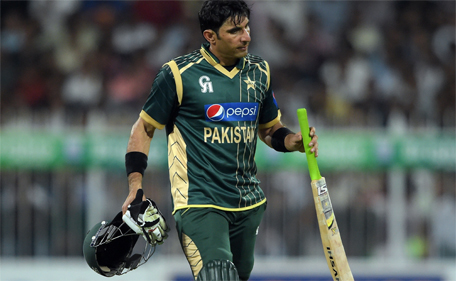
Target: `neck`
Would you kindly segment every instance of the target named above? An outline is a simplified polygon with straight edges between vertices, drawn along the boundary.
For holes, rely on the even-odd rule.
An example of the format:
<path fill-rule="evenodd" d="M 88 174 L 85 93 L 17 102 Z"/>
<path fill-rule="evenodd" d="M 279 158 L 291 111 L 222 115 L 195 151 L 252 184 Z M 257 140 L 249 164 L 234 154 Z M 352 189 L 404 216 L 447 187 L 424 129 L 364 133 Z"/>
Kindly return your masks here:
<path fill-rule="evenodd" d="M 211 44 L 211 47 L 210 45 L 209 49 L 214 56 L 216 56 L 222 66 L 231 66 L 236 65 L 239 60 L 238 58 L 231 58 L 233 57 L 227 58 L 223 56 L 215 50 L 214 49 Z"/>

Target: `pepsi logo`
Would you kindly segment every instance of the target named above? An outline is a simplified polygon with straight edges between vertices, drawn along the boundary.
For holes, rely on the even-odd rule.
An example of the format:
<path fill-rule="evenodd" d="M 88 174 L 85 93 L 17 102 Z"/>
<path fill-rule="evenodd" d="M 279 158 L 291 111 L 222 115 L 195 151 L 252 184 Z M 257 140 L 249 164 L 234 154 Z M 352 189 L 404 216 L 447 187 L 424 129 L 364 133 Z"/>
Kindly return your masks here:
<path fill-rule="evenodd" d="M 222 120 L 223 119 L 225 115 L 225 111 L 224 107 L 219 104 L 214 104 L 210 106 L 209 106 L 206 111 L 206 115 L 209 120 L 217 122 Z"/>
<path fill-rule="evenodd" d="M 230 122 L 251 121 L 255 121 L 257 117 L 258 109 L 259 106 L 258 103 L 240 102 L 231 103 L 211 104 L 204 105 L 206 121 L 213 122 Z"/>

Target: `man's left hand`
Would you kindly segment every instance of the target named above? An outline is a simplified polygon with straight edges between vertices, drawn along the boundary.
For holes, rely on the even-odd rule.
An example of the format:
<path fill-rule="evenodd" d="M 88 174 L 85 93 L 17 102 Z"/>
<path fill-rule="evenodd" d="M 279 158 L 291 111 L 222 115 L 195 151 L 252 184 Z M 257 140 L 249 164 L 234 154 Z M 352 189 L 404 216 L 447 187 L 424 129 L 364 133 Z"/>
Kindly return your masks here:
<path fill-rule="evenodd" d="M 285 139 L 285 144 L 286 148 L 290 151 L 296 151 L 305 152 L 305 150 L 302 138 L 302 134 L 303 133 L 299 132 L 295 134 L 289 134 Z M 315 157 L 318 157 L 318 137 L 315 132 L 315 128 L 310 126 L 310 130 L 309 135 L 311 137 L 311 141 L 309 144 L 311 153 L 315 153 Z"/>

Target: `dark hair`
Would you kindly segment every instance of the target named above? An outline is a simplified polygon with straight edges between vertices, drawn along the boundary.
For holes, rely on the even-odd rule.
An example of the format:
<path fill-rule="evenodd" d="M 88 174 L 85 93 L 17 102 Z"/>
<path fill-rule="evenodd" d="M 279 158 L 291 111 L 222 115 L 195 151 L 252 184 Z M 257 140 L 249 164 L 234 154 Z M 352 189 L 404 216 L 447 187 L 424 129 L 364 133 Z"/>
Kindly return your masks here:
<path fill-rule="evenodd" d="M 201 31 L 203 34 L 204 30 L 210 29 L 216 32 L 217 36 L 219 29 L 227 19 L 231 18 L 234 24 L 240 24 L 244 17 L 250 18 L 250 9 L 246 3 L 242 0 L 210 0 L 204 2 L 198 14 Z"/>

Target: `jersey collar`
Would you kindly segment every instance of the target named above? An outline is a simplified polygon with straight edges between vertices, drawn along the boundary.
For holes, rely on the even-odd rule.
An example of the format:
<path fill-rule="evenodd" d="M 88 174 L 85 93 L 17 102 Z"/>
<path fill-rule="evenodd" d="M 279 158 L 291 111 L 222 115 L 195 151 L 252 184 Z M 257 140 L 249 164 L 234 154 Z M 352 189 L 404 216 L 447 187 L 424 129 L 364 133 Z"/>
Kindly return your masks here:
<path fill-rule="evenodd" d="M 219 60 L 209 49 L 209 43 L 203 43 L 201 46 L 200 52 L 207 61 L 219 71 L 229 77 L 232 78 L 239 72 L 239 70 L 243 69 L 245 65 L 245 58 L 241 58 L 235 67 L 230 71 L 229 71 L 224 67 L 221 65 Z"/>

